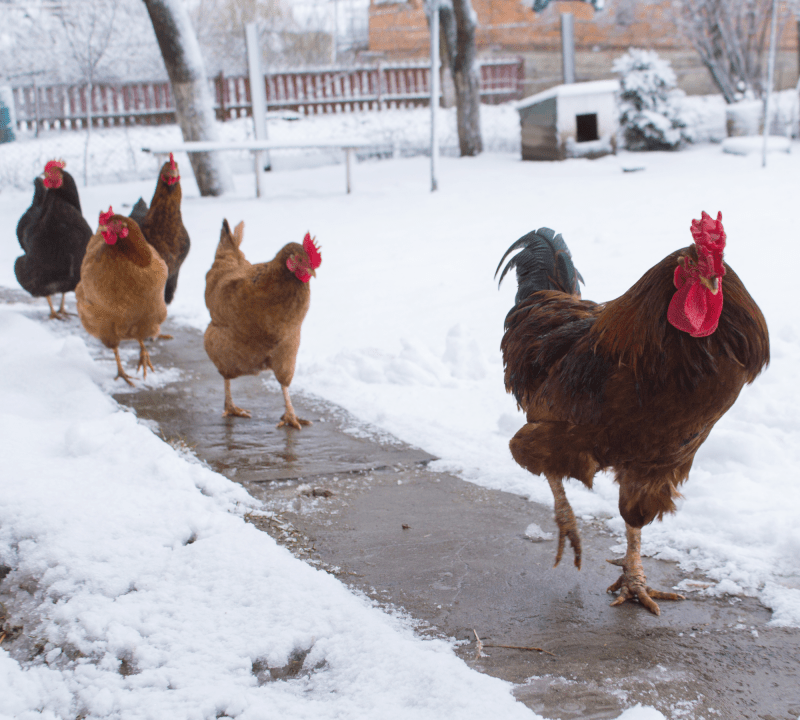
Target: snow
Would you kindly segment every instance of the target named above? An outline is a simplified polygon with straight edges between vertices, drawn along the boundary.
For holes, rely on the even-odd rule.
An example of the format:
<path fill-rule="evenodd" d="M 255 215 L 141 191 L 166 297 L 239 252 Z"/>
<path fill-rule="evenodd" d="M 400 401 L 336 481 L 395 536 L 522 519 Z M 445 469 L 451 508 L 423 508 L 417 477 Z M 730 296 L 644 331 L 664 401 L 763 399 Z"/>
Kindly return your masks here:
<path fill-rule="evenodd" d="M 201 198 L 183 159 L 184 219 L 193 242 L 170 313 L 173 320 L 202 329 L 209 320 L 202 294 L 223 219 L 246 222 L 242 249 L 252 261 L 270 259 L 282 244 L 315 234 L 323 257 L 304 326 L 293 389 L 340 404 L 357 417 L 441 458 L 433 465 L 481 486 L 511 491 L 551 507 L 552 497 L 545 481 L 520 469 L 509 455 L 508 441 L 525 420 L 503 388 L 499 341 L 516 289 L 511 277 L 498 292 L 492 273 L 509 244 L 530 230 L 547 224 L 563 234 L 587 283 L 583 296 L 600 302 L 617 296 L 667 253 L 690 243 L 690 219 L 722 209 L 728 240 L 726 256 L 763 310 L 771 331 L 772 363 L 722 419 L 698 454 L 678 513 L 643 530 L 644 553 L 679 563 L 689 577 L 688 592 L 755 597 L 772 611 L 771 624 L 800 627 L 800 481 L 800 427 L 796 370 L 800 357 L 800 328 L 777 264 L 790 272 L 800 259 L 791 207 L 795 205 L 798 148 L 791 154 L 771 155 L 766 169 L 755 156 L 732 156 L 709 144 L 682 151 L 547 163 L 522 162 L 516 153 L 487 153 L 475 158 L 441 158 L 438 193 L 429 192 L 429 159 L 420 156 L 358 163 L 353 168 L 354 192 L 346 196 L 341 167 L 327 166 L 266 174 L 263 200 L 255 200 L 252 175 L 237 176 L 237 192 L 220 198 Z M 46 303 L 39 303 L 0 306 L 0 426 L 4 439 L 4 470 L 0 485 L 0 563 L 12 569 L 1 585 L 6 607 L 34 622 L 30 640 L 42 653 L 22 663 L 0 647 L 0 717 L 177 717 L 401 718 L 538 717 L 512 699 L 511 685 L 469 670 L 445 640 L 424 638 L 405 617 L 388 614 L 349 592 L 338 580 L 295 559 L 242 518 L 255 505 L 241 488 L 166 444 L 111 400 L 110 354 L 76 327 L 44 322 Z M 131 179 L 80 188 L 84 214 L 95 227 L 99 211 L 151 198 L 154 181 Z M 600 519 L 623 541 L 613 481 L 599 474 L 593 492 L 568 482 L 567 492 L 578 516 Z M 6 187 L 0 194 L 0 286 L 14 287 L 15 225 L 33 193 Z M 482 126 L 489 145 L 513 142 L 506 119 L 515 109 L 484 109 Z M 425 136 L 428 110 L 405 114 L 406 131 L 393 124 L 398 142 Z M 269 668 L 282 668 L 294 657 L 305 657 L 297 678 L 259 683 Z M 325 137 L 323 117 L 291 122 L 292 133 Z M 624 720 L 663 717 L 650 708 L 628 708 Z M 330 122 L 373 128 L 371 118 L 356 115 Z M 18 143 L 15 152 L 39 157 L 36 143 Z M 529 535 L 547 543 L 543 529 L 528 527 Z M 622 173 L 632 163 L 644 171 Z"/>
<path fill-rule="evenodd" d="M 764 140 L 763 136 L 743 136 L 739 137 L 730 137 L 722 141 L 722 148 L 723 152 L 738 155 L 746 155 L 752 153 L 763 153 L 764 147 Z M 787 153 L 791 152 L 791 142 L 789 138 L 778 136 L 767 136 L 767 142 L 766 149 L 768 153 L 780 152 Z"/>

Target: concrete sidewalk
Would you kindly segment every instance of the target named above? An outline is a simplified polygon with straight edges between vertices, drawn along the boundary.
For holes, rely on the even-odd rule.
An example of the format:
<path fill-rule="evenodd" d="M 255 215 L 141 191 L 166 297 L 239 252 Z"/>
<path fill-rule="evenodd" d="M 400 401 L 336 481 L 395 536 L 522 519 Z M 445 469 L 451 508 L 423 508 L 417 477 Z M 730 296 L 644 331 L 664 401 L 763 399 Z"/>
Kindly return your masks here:
<path fill-rule="evenodd" d="M 669 718 L 707 718 L 796 720 L 800 714 L 800 630 L 766 627 L 770 613 L 753 599 L 692 598 L 680 603 L 662 602 L 662 615 L 657 618 L 633 603 L 611 609 L 605 588 L 615 580 L 619 571 L 606 563 L 622 541 L 609 535 L 601 523 L 580 523 L 584 546 L 583 570 L 575 570 L 570 552 L 560 567 L 554 570 L 555 541 L 532 542 L 523 535 L 531 521 L 553 532 L 552 510 L 507 493 L 483 489 L 452 476 L 425 469 L 431 456 L 363 425 L 340 408 L 294 393 L 292 398 L 299 416 L 315 422 L 301 431 L 274 428 L 283 412 L 283 396 L 270 374 L 232 381 L 234 401 L 253 412 L 253 419 L 221 418 L 224 384 L 203 350 L 201 333 L 166 324 L 175 339 L 155 343 L 151 352 L 156 367 L 180 367 L 183 377 L 166 388 L 117 395 L 118 401 L 133 408 L 141 419 L 154 423 L 165 439 L 186 443 L 211 467 L 243 485 L 276 516 L 250 520 L 307 561 L 334 574 L 355 589 L 419 621 L 419 631 L 458 639 L 457 652 L 475 669 L 515 682 L 518 699 L 547 718 L 613 718 L 635 703 L 654 706 Z M 650 584 L 667 590 L 686 576 L 676 565 L 645 558 Z"/>

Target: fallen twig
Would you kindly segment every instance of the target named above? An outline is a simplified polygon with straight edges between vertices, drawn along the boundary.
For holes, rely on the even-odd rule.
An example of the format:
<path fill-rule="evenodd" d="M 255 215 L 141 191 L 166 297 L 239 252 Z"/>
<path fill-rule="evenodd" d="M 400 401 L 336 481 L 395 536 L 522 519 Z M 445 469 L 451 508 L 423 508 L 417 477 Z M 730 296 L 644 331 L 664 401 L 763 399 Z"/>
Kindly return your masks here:
<path fill-rule="evenodd" d="M 0 634 L 0 645 L 6 639 L 7 635 L 4 631 L 1 636 Z"/>
<path fill-rule="evenodd" d="M 533 646 L 519 646 L 499 644 L 487 644 L 482 647 L 493 648 L 499 648 L 512 649 L 526 651 L 536 651 L 544 653 L 556 657 L 555 654 L 542 648 Z"/>
<path fill-rule="evenodd" d="M 477 661 L 482 656 L 483 644 L 475 629 L 473 627 L 473 633 L 475 634 L 477 645 L 475 657 Z"/>

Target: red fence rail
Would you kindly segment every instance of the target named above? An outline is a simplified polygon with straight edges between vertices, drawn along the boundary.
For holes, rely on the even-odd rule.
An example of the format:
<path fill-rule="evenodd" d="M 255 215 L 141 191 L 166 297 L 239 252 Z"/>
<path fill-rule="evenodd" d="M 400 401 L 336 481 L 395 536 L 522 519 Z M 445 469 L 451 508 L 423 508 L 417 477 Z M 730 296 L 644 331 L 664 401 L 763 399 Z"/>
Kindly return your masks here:
<path fill-rule="evenodd" d="M 422 106 L 429 103 L 429 66 L 422 63 L 382 64 L 361 67 L 277 72 L 264 76 L 269 109 L 287 109 L 309 114 Z M 91 115 L 93 127 L 103 127 L 119 125 L 176 123 L 172 94 L 169 82 L 138 82 L 121 84 L 97 84 L 91 90 Z M 60 85 L 17 87 L 13 89 L 17 124 L 20 130 L 45 129 L 78 129 L 86 126 L 88 119 L 87 85 Z M 520 58 L 497 58 L 480 60 L 481 101 L 493 104 L 521 98 L 524 74 L 524 61 Z M 252 114 L 249 79 L 244 76 L 220 76 L 210 79 L 218 119 L 224 120 Z"/>

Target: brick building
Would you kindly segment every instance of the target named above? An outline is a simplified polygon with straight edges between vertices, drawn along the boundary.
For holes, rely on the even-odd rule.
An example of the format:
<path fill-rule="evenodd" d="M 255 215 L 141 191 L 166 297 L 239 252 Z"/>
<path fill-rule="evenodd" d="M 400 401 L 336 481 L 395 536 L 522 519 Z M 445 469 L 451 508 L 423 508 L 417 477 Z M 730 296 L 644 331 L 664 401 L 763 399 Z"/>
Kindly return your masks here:
<path fill-rule="evenodd" d="M 678 85 L 692 95 L 719 92 L 697 54 L 680 35 L 670 16 L 671 0 L 607 0 L 604 11 L 595 12 L 591 5 L 573 0 L 554 1 L 543 13 L 537 14 L 531 10 L 532 0 L 471 0 L 478 17 L 476 40 L 479 55 L 496 54 L 522 55 L 526 62 L 525 95 L 530 95 L 561 82 L 560 13 L 569 12 L 574 16 L 577 81 L 613 78 L 612 61 L 631 47 L 654 49 L 664 58 L 670 60 L 678 78 Z M 369 49 L 371 53 L 391 59 L 421 58 L 429 53 L 429 33 L 422 0 L 369 0 Z M 791 18 L 784 23 L 776 69 L 776 86 L 781 89 L 794 86 L 798 80 L 797 31 L 795 20 Z"/>

